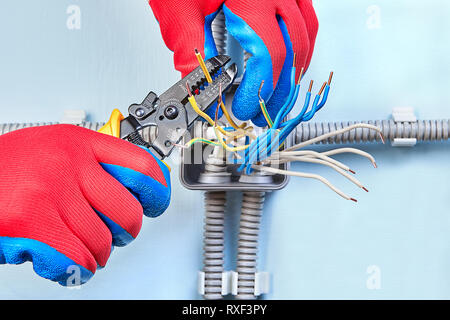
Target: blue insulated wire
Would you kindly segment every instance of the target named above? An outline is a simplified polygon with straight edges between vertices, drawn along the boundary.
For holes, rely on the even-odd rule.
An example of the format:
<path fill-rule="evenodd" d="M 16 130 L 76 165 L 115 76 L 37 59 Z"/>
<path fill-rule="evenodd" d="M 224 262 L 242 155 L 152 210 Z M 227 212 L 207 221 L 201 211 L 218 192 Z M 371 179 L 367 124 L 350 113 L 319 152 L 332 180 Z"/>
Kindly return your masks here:
<path fill-rule="evenodd" d="M 324 94 L 322 100 L 318 106 L 317 109 L 317 111 L 321 109 L 325 104 L 327 102 L 328 94 L 329 94 L 330 86 L 328 85 L 326 85 L 324 92 Z"/>
<path fill-rule="evenodd" d="M 272 134 L 277 132 L 273 129 L 270 129 L 258 137 L 257 140 L 252 143 L 251 149 L 248 156 L 238 170 L 239 172 L 243 170 L 248 166 L 252 164 L 256 159 L 260 159 L 261 157 L 261 153 L 267 149 L 267 147 L 272 139 Z M 263 148 L 260 148 L 260 141 L 266 141 L 266 142 L 263 146 Z M 265 139 L 267 136 L 267 140 Z"/>
<path fill-rule="evenodd" d="M 287 108 L 291 103 L 295 92 L 296 87 L 295 80 L 296 72 L 296 68 L 294 67 L 292 68 L 291 77 L 291 86 L 290 90 L 289 95 L 285 103 L 279 111 L 275 119 L 273 126 L 273 128 L 278 128 L 279 125 L 282 119 L 282 116 Z"/>
<path fill-rule="evenodd" d="M 288 121 L 285 127 L 281 131 L 278 136 L 278 139 L 275 141 L 271 139 L 270 144 L 268 140 L 269 147 L 267 149 L 266 156 L 270 157 L 272 153 L 275 149 L 278 149 L 281 144 L 285 141 L 287 137 L 295 128 L 300 122 L 310 120 L 314 115 L 316 113 L 318 104 L 321 96 L 320 95 L 316 95 L 310 112 L 304 118 L 302 114 L 303 114 L 309 105 L 310 99 L 311 94 L 308 92 L 303 109 L 299 115 L 294 119 Z M 252 165 L 254 161 L 254 155 L 250 155 L 248 163 L 246 160 L 246 173 L 249 174 L 252 172 L 251 164 Z M 256 160 L 259 161 L 263 160 L 260 155 L 258 151 Z"/>
<path fill-rule="evenodd" d="M 293 99 L 291 102 L 291 103 L 284 113 L 281 118 L 283 119 L 291 112 L 297 101 L 299 95 L 300 89 L 300 85 L 296 85 L 296 88 Z"/>
<path fill-rule="evenodd" d="M 284 127 L 290 123 L 291 123 L 296 119 L 302 118 L 305 113 L 307 110 L 309 106 L 311 97 L 311 92 L 307 92 L 306 94 L 305 101 L 304 105 L 300 113 L 295 118 L 285 122 L 281 124 L 281 127 Z"/>
<path fill-rule="evenodd" d="M 314 101 L 313 105 L 311 109 L 302 119 L 302 121 L 309 121 L 315 114 L 318 110 L 318 104 L 320 99 L 320 95 L 316 95 L 316 97 Z"/>
<path fill-rule="evenodd" d="M 279 148 L 293 130 L 302 122 L 311 120 L 317 112 L 326 104 L 331 86 L 326 85 L 324 90 L 323 97 L 317 94 L 310 109 L 307 113 L 312 95 L 310 91 L 306 93 L 305 102 L 301 111 L 295 118 L 280 124 L 281 120 L 285 118 L 290 113 L 298 98 L 299 92 L 299 85 L 295 85 L 295 67 L 293 70 L 292 84 L 288 99 L 278 113 L 274 122 L 274 126 L 258 137 L 246 151 L 244 162 L 241 165 L 238 170 L 241 171 L 245 169 L 246 173 L 250 175 L 253 170 L 251 167 L 255 160 L 257 161 L 261 161 L 271 155 L 274 150 Z M 280 132 L 276 131 L 275 129 L 283 127 Z M 267 142 L 261 146 L 262 141 Z M 273 140 L 275 136 L 277 139 Z"/>
<path fill-rule="evenodd" d="M 246 150 L 245 159 L 244 161 L 238 169 L 238 172 L 242 171 L 244 169 L 250 158 L 254 153 L 255 148 L 259 148 L 258 146 L 261 139 L 262 139 L 268 135 L 270 130 L 268 130 L 259 136 L 257 138 L 255 141 L 253 141 L 249 148 Z"/>

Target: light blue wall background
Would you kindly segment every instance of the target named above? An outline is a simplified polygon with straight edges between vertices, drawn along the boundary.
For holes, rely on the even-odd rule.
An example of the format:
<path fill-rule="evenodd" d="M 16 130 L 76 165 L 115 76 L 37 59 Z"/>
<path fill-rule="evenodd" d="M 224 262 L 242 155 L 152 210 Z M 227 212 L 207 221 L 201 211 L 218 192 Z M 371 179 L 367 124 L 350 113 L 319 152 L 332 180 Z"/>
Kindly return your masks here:
<path fill-rule="evenodd" d="M 308 299 L 335 299 L 450 298 L 450 149 L 448 143 L 419 145 L 411 149 L 395 149 L 388 146 L 362 146 L 377 157 L 379 169 L 375 170 L 363 158 L 339 157 L 356 170 L 371 192 L 365 194 L 329 170 L 313 166 L 295 166 L 297 170 L 315 172 L 327 176 L 345 191 L 357 197 L 359 204 L 343 200 L 316 181 L 293 179 L 286 189 L 269 195 L 263 221 L 260 269 L 271 272 L 273 281 L 272 293 L 265 298 Z M 129 104 L 143 98 L 150 89 L 161 93 L 180 77 L 173 69 L 171 53 L 165 48 L 155 20 L 145 0 L 124 1 L 114 0 L 24 0 L 20 1 L 2 1 L 0 5 L 0 122 L 59 121 L 64 109 L 86 109 L 92 121 L 104 121 L 115 106 L 126 112 Z M 448 90 L 450 86 L 450 2 L 442 0 L 423 1 L 415 0 L 321 0 L 314 2 L 321 26 L 315 53 L 307 79 L 325 80 L 330 69 L 335 71 L 334 87 L 327 108 L 317 116 L 317 120 L 359 120 L 388 118 L 393 107 L 413 106 L 421 119 L 450 118 Z M 173 173 L 173 200 L 166 214 L 155 220 L 146 220 L 139 238 L 126 248 L 115 250 L 106 268 L 79 290 L 69 290 L 35 276 L 30 263 L 19 266 L 0 266 L 0 299 L 100 299 L 104 298 L 135 299 L 198 298 L 196 291 L 197 271 L 201 269 L 203 198 L 201 192 L 187 191 L 179 185 L 176 167 Z M 81 30 L 68 30 L 66 8 L 73 4 L 80 6 L 82 15 Z M 235 199 L 230 205 L 228 247 L 234 248 L 239 201 Z M 370 290 L 366 287 L 367 267 L 377 265 L 381 271 L 381 290 Z M 373 12 L 367 9 L 373 4 L 380 10 L 379 28 L 372 29 Z M 226 257 L 231 261 L 236 250 L 230 249 Z M 227 268 L 232 269 L 235 263 L 229 262 Z"/>

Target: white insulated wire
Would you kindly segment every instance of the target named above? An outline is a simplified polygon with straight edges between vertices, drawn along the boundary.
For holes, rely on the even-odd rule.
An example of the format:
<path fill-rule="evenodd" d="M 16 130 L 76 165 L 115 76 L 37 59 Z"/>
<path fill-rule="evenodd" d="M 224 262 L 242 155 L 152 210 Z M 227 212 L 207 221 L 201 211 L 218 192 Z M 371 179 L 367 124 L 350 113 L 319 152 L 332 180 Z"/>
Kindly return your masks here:
<path fill-rule="evenodd" d="M 377 131 L 380 135 L 382 141 L 384 142 L 381 129 L 371 124 L 360 123 L 349 126 L 345 128 L 321 135 L 274 154 L 263 163 L 266 165 L 277 164 L 296 161 L 314 163 L 324 165 L 330 167 L 364 190 L 368 191 L 359 180 L 346 172 L 347 171 L 354 173 L 348 166 L 330 157 L 333 155 L 345 153 L 353 153 L 365 157 L 370 160 L 376 168 L 375 158 L 368 153 L 355 148 L 340 148 L 323 152 L 318 152 L 310 150 L 297 150 L 310 145 L 330 138 L 358 128 L 363 128 Z M 343 198 L 349 200 L 355 201 L 357 200 L 349 196 L 336 187 L 323 177 L 319 175 L 309 173 L 284 170 L 261 165 L 253 165 L 253 168 L 257 170 L 271 173 L 294 176 L 319 180 Z"/>
<path fill-rule="evenodd" d="M 374 130 L 378 132 L 382 138 L 383 142 L 385 140 L 382 136 L 382 130 L 379 128 L 373 125 L 361 123 L 357 124 L 355 124 L 345 128 L 328 133 L 314 138 L 293 146 L 289 148 L 285 149 L 285 151 L 291 151 L 296 150 L 321 141 L 344 133 L 358 128 L 365 128 Z"/>
<path fill-rule="evenodd" d="M 300 151 L 289 151 L 287 152 L 283 151 L 275 154 L 271 156 L 268 160 L 272 162 L 278 159 L 278 158 L 282 160 L 285 159 L 293 157 L 302 158 L 318 158 L 331 163 L 339 167 L 344 170 L 349 171 L 351 171 L 349 167 L 342 163 L 330 157 L 324 153 L 322 153 L 310 150 L 304 150 Z"/>
<path fill-rule="evenodd" d="M 372 155 L 366 152 L 359 149 L 353 148 L 336 148 L 338 149 L 334 149 L 324 152 L 322 152 L 323 155 L 330 156 L 338 154 L 347 153 L 353 153 L 364 157 L 370 160 L 374 167 L 377 167 L 375 159 Z"/>
<path fill-rule="evenodd" d="M 321 176 L 316 174 L 306 173 L 302 172 L 290 171 L 280 169 L 269 167 L 258 165 L 253 165 L 252 168 L 261 171 L 277 174 L 295 176 L 299 177 L 315 179 L 320 181 L 326 185 L 335 192 L 342 197 L 347 200 L 357 201 L 356 200 L 356 199 L 350 197 L 343 192 L 328 181 L 328 180 Z"/>
<path fill-rule="evenodd" d="M 357 179 L 353 176 L 349 174 L 344 170 L 340 168 L 332 163 L 320 159 L 316 159 L 308 157 L 286 157 L 280 162 L 276 161 L 271 163 L 276 164 L 286 162 L 306 162 L 319 164 L 327 166 L 333 169 L 345 177 L 356 185 L 360 188 L 367 190 L 358 179 Z"/>

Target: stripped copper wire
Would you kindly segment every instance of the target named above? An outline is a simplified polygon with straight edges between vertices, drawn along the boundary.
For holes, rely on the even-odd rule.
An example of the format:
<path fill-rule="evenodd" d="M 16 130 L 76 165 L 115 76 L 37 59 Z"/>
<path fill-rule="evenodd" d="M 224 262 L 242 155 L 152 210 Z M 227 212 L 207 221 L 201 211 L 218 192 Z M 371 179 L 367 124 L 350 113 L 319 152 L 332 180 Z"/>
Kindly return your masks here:
<path fill-rule="evenodd" d="M 318 94 L 318 95 L 322 95 L 323 92 L 327 84 L 327 82 L 324 82 Z"/>
<path fill-rule="evenodd" d="M 303 77 L 304 71 L 304 67 L 302 67 L 300 73 L 297 84 L 300 85 L 301 81 Z"/>
<path fill-rule="evenodd" d="M 259 102 L 264 101 L 261 96 L 261 92 L 264 84 L 266 82 L 263 80 L 262 79 L 261 84 L 259 88 L 258 93 L 259 101 L 261 101 Z"/>
<path fill-rule="evenodd" d="M 192 97 L 192 94 L 188 81 L 186 81 L 186 85 L 187 91 L 189 96 Z"/>
<path fill-rule="evenodd" d="M 312 90 L 313 85 L 314 81 L 312 80 L 311 79 L 308 91 L 309 92 L 313 91 Z"/>
<path fill-rule="evenodd" d="M 332 85 L 331 84 L 334 73 L 335 72 L 331 71 L 329 77 L 328 82 L 328 86 Z"/>

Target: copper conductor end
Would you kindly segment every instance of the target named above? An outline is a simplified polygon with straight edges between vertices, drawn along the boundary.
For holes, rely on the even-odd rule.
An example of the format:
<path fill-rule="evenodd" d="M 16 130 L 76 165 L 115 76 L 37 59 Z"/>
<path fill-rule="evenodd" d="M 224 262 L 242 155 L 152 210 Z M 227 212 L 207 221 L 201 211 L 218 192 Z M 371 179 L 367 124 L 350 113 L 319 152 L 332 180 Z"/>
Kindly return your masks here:
<path fill-rule="evenodd" d="M 335 72 L 331 71 L 329 77 L 328 82 L 328 86 L 332 85 L 331 84 L 334 73 Z"/>
<path fill-rule="evenodd" d="M 188 81 L 186 81 L 186 86 L 189 96 L 192 97 L 192 94 Z"/>
<path fill-rule="evenodd" d="M 262 96 L 261 98 L 261 93 L 263 86 L 265 82 L 266 81 L 262 80 L 258 93 L 259 100 L 262 101 L 263 101 Z"/>
<path fill-rule="evenodd" d="M 298 84 L 299 86 L 302 79 L 304 71 L 304 67 L 302 67 L 300 73 L 298 80 Z"/>
<path fill-rule="evenodd" d="M 310 85 L 308 91 L 309 92 L 313 91 L 312 90 L 313 85 L 314 81 L 312 80 L 311 79 Z"/>
<path fill-rule="evenodd" d="M 327 82 L 324 82 L 318 94 L 318 95 L 322 95 L 323 92 L 327 84 Z"/>

